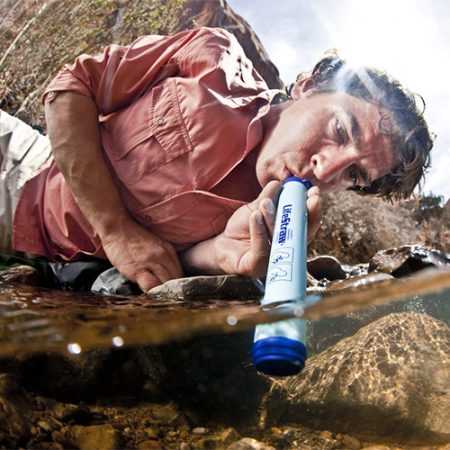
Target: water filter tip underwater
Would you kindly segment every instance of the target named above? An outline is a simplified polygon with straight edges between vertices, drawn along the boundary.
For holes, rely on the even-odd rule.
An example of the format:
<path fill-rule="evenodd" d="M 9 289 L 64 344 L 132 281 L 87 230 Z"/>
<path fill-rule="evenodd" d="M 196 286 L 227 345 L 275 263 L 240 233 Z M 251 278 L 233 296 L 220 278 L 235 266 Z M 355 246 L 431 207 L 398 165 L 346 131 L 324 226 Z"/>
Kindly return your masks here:
<path fill-rule="evenodd" d="M 306 285 L 307 212 L 306 205 L 306 192 L 312 185 L 310 181 L 296 177 L 289 177 L 283 183 L 278 203 L 264 295 L 261 304 L 265 306 L 274 303 L 279 303 L 283 308 L 283 302 L 301 306 L 305 299 Z M 257 325 L 255 329 L 255 337 L 252 349 L 252 356 L 253 364 L 259 371 L 268 375 L 279 376 L 287 376 L 296 374 L 303 369 L 307 356 L 307 350 L 304 343 L 306 338 L 306 321 L 298 317 L 276 322 Z"/>

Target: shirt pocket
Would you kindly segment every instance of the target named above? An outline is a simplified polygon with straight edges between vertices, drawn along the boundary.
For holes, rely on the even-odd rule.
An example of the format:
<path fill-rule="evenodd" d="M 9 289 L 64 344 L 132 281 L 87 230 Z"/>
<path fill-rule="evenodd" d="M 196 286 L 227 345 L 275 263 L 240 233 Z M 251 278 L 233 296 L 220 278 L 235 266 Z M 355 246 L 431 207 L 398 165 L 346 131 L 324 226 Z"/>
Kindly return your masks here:
<path fill-rule="evenodd" d="M 175 195 L 168 199 L 139 211 L 136 215 L 137 220 L 146 228 L 164 240 L 173 244 L 178 251 L 196 243 L 210 238 L 222 232 L 233 212 L 246 202 L 239 201 L 219 196 L 205 191 L 190 191 Z"/>
<path fill-rule="evenodd" d="M 110 151 L 113 161 L 126 161 L 130 166 L 130 172 L 134 172 L 136 165 L 147 165 L 146 173 L 155 170 L 160 166 L 192 150 L 193 146 L 189 137 L 185 123 L 180 110 L 175 79 L 168 79 L 154 87 L 126 108 L 111 115 L 105 121 L 108 136 Z"/>

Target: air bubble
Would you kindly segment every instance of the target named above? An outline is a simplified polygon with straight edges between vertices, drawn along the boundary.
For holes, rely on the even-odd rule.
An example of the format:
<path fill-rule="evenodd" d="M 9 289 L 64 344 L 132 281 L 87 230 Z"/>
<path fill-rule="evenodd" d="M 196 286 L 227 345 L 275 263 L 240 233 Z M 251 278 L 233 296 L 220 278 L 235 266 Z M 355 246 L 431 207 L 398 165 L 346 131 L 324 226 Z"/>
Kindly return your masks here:
<path fill-rule="evenodd" d="M 69 353 L 74 354 L 80 354 L 82 350 L 81 346 L 77 343 L 69 343 L 67 346 Z"/>
<path fill-rule="evenodd" d="M 122 347 L 124 345 L 124 341 L 122 337 L 120 336 L 116 336 L 112 338 L 112 344 L 116 347 Z"/>
<path fill-rule="evenodd" d="M 238 320 L 234 315 L 229 315 L 231 316 L 228 316 L 226 320 L 229 325 L 231 326 L 235 326 L 237 324 Z"/>

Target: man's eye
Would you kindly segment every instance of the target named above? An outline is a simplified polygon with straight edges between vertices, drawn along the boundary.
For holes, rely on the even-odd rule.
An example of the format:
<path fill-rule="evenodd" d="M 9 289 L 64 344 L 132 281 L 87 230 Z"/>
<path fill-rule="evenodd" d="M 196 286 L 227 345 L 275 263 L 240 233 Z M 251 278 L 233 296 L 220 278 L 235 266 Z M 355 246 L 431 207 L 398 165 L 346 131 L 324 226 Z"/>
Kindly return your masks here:
<path fill-rule="evenodd" d="M 339 119 L 336 121 L 336 125 L 335 127 L 336 129 L 336 133 L 339 139 L 339 140 L 342 144 L 346 142 L 347 140 L 347 133 L 343 125 Z"/>
<path fill-rule="evenodd" d="M 350 180 L 354 186 L 357 185 L 358 181 L 358 175 L 356 166 L 352 165 L 349 167 L 349 171 L 348 175 Z"/>

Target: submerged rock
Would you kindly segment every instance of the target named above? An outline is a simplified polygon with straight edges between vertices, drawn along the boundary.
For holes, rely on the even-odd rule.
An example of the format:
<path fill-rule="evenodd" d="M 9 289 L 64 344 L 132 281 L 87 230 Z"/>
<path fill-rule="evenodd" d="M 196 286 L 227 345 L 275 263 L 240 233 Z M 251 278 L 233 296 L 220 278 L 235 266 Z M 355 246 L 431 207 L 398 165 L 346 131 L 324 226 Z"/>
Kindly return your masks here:
<path fill-rule="evenodd" d="M 227 450 L 275 450 L 275 448 L 269 445 L 267 445 L 252 438 L 245 437 L 238 441 L 227 447 Z"/>
<path fill-rule="evenodd" d="M 121 448 L 122 438 L 121 433 L 112 426 L 108 424 L 103 425 L 81 426 L 79 425 L 73 426 L 70 431 L 76 444 L 79 449 L 84 450 L 98 449 L 99 450 L 111 450 Z"/>
<path fill-rule="evenodd" d="M 27 416 L 27 411 L 29 407 L 22 389 L 17 383 L 13 376 L 9 374 L 0 374 L 0 445 L 3 448 L 14 448 L 19 446 L 31 435 L 31 423 Z"/>
<path fill-rule="evenodd" d="M 397 442 L 405 442 L 433 444 L 450 441 L 450 361 L 450 328 L 444 323 L 425 314 L 399 313 L 386 316 L 363 328 L 352 337 L 344 339 L 309 361 L 305 369 L 299 376 L 274 384 L 264 401 L 265 409 L 262 419 L 265 425 L 276 423 L 298 423 L 315 426 L 321 425 L 343 432 L 357 433 L 365 438 Z"/>

